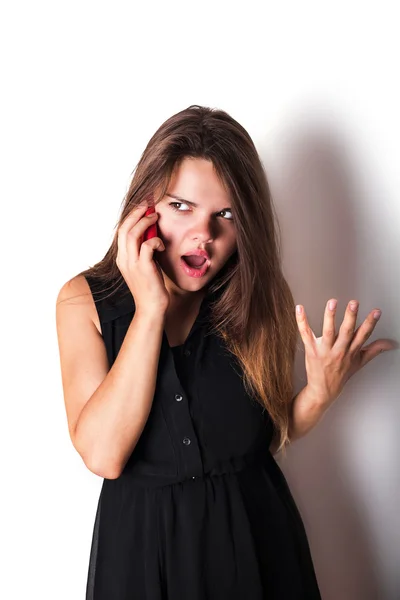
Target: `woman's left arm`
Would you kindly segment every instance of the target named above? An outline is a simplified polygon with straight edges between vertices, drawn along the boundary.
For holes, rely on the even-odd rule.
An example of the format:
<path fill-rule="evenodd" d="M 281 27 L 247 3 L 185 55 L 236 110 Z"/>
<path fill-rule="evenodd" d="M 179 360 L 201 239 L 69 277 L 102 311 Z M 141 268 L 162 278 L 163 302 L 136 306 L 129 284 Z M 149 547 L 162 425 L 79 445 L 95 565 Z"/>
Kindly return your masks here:
<path fill-rule="evenodd" d="M 289 433 L 291 440 L 301 437 L 310 431 L 318 422 L 327 410 L 340 395 L 346 383 L 354 374 L 382 352 L 399 348 L 399 344 L 393 340 L 385 339 L 379 339 L 363 347 L 363 345 L 373 332 L 381 314 L 380 309 L 373 309 L 359 327 L 355 329 L 359 304 L 356 300 L 349 302 L 338 335 L 335 331 L 335 316 L 337 300 L 333 299 L 327 302 L 324 317 L 322 337 L 317 338 L 310 327 L 303 306 L 296 307 L 296 319 L 305 348 L 305 360 L 307 375 L 307 385 L 293 398 Z"/>

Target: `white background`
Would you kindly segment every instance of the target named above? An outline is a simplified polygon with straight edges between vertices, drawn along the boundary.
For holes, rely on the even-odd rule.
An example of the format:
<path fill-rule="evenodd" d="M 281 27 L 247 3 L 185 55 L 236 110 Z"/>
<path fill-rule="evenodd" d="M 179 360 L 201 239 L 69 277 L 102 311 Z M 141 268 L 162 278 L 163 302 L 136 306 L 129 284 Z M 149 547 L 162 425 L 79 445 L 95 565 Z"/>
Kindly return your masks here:
<path fill-rule="evenodd" d="M 248 130 L 258 149 L 269 178 L 282 229 L 285 272 L 297 303 L 303 303 L 316 335 L 320 335 L 325 302 L 332 296 L 339 299 L 338 327 L 346 304 L 352 297 L 360 301 L 360 320 L 375 307 L 384 312 L 370 341 L 381 336 L 399 340 L 400 205 L 398 56 L 400 48 L 394 2 L 168 2 L 15 2 L 2 3 L 0 15 L 1 95 L 1 155 L 2 333 L 1 530 L 2 570 L 0 596 L 6 600 L 37 597 L 43 600 L 84 599 L 90 544 L 101 479 L 87 469 L 69 440 L 63 400 L 55 324 L 55 300 L 61 285 L 73 276 L 102 258 L 109 246 L 132 171 L 151 135 L 168 117 L 194 103 L 225 109 Z M 310 434 L 292 445 L 284 470 L 305 521 L 323 600 L 394 600 L 400 597 L 399 472 L 399 351 L 382 354 L 349 381 L 342 395 Z M 304 357 L 300 356 L 296 369 L 298 390 L 304 385 Z"/>

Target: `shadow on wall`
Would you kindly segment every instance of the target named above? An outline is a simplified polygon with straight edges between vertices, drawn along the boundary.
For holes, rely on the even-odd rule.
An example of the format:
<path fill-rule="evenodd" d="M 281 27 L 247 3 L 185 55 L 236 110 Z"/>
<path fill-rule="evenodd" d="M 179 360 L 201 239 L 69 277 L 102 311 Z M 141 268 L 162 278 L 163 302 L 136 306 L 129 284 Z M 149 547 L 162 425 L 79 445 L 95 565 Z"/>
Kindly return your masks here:
<path fill-rule="evenodd" d="M 386 323 L 390 324 L 391 317 L 384 308 L 387 292 L 381 270 L 366 277 L 367 267 L 361 249 L 366 226 L 364 201 L 351 170 L 349 157 L 335 133 L 308 125 L 307 131 L 291 132 L 284 144 L 284 158 L 278 174 L 274 170 L 268 175 L 281 229 L 285 272 L 296 302 L 304 305 L 311 327 L 318 338 L 322 333 L 322 322 L 326 301 L 332 297 L 338 298 L 336 332 L 342 321 L 347 303 L 352 297 L 360 300 L 358 325 L 375 305 L 382 307 Z M 289 448 L 286 461 L 276 457 L 286 476 L 304 520 L 322 596 L 326 600 L 395 600 L 389 588 L 391 574 L 385 573 L 384 561 L 396 551 L 389 540 L 383 539 L 387 555 L 382 554 L 382 539 L 377 541 L 372 532 L 376 526 L 376 521 L 393 520 L 396 513 L 388 514 L 389 505 L 367 506 L 375 501 L 365 497 L 365 490 L 351 471 L 351 461 L 346 453 L 351 437 L 359 446 L 360 461 L 354 470 L 370 459 L 370 441 L 359 428 L 343 427 L 351 412 L 361 412 L 377 400 L 372 387 L 377 384 L 379 391 L 394 372 L 388 353 L 378 357 L 350 379 L 340 397 L 311 432 Z M 295 392 L 299 391 L 306 383 L 303 343 L 299 336 L 299 350 L 296 357 Z M 387 337 L 378 324 L 368 343 L 379 337 Z M 395 400 L 379 394 L 380 407 Z M 373 485 L 376 480 L 374 473 L 368 471 L 369 485 Z M 365 389 L 358 396 L 356 388 L 361 383 Z M 385 446 L 386 440 L 382 437 L 379 442 Z M 390 471 L 385 476 L 392 481 Z"/>

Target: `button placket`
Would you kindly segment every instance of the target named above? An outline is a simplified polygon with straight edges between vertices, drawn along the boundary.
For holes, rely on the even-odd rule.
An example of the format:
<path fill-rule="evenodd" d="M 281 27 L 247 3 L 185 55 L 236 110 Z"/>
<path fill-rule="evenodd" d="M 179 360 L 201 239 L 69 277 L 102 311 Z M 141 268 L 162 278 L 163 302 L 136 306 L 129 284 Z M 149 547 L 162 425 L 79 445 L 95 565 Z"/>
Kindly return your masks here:
<path fill-rule="evenodd" d="M 193 479 L 202 476 L 203 470 L 202 458 L 197 438 L 189 408 L 189 400 L 183 389 L 176 370 L 173 353 L 170 349 L 166 335 L 163 338 L 163 350 L 165 353 L 165 365 L 160 390 L 165 417 L 175 449 L 178 463 L 177 466 L 178 473 L 181 478 Z M 190 348 L 192 355 L 193 351 L 192 345 L 188 344 L 185 349 Z"/>

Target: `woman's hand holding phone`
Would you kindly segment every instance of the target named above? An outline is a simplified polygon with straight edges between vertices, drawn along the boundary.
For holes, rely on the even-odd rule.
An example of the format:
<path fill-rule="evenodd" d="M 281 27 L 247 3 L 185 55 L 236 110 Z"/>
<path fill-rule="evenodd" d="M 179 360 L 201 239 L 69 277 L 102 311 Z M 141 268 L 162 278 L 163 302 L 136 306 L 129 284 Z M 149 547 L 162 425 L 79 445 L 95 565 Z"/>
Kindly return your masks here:
<path fill-rule="evenodd" d="M 136 309 L 145 312 L 154 311 L 158 313 L 167 310 L 170 301 L 169 294 L 166 288 L 160 267 L 156 263 L 153 256 L 155 251 L 164 251 L 165 247 L 161 239 L 157 236 L 151 237 L 157 230 L 148 231 L 149 227 L 156 226 L 158 215 L 153 208 L 149 209 L 148 204 L 142 204 L 134 209 L 118 229 L 118 249 L 116 263 L 124 278 L 134 298 Z M 145 212 L 149 212 L 147 217 Z"/>

